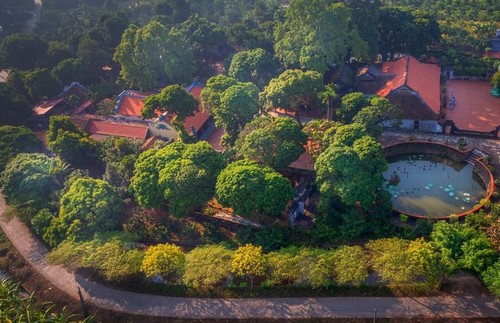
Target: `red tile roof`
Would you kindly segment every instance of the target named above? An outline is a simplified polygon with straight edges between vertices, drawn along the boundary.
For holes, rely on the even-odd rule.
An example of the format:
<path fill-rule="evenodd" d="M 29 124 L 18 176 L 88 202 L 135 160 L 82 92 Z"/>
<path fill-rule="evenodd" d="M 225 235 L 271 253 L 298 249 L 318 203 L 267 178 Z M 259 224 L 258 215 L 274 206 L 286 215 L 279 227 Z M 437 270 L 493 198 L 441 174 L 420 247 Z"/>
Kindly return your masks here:
<path fill-rule="evenodd" d="M 83 131 L 85 131 L 88 124 L 90 120 L 89 118 L 73 116 L 70 116 L 70 120 L 76 125 Z"/>
<path fill-rule="evenodd" d="M 33 114 L 36 115 L 40 116 L 44 115 L 49 112 L 55 107 L 59 104 L 64 101 L 64 98 L 54 98 L 56 99 L 51 99 L 44 102 L 35 108 Z"/>
<path fill-rule="evenodd" d="M 126 116 L 130 116 L 141 117 L 141 111 L 144 105 L 145 96 L 136 96 L 122 95 L 119 99 L 117 106 L 116 113 L 122 115 Z"/>
<path fill-rule="evenodd" d="M 422 99 L 436 115 L 440 113 L 440 76 L 441 72 L 439 66 L 435 64 L 427 64 L 421 63 L 411 56 L 406 56 L 394 62 L 384 62 L 382 72 L 387 75 L 394 75 L 391 79 L 387 81 L 384 87 L 376 93 L 383 97 L 387 96 L 393 91 L 405 85 L 419 94 Z"/>
<path fill-rule="evenodd" d="M 220 152 L 224 151 L 224 149 L 221 144 L 221 139 L 224 134 L 225 134 L 225 130 L 222 128 L 215 128 L 212 132 L 206 139 L 207 142 L 211 145 L 213 149 Z"/>
<path fill-rule="evenodd" d="M 88 100 L 84 102 L 81 105 L 75 109 L 72 114 L 78 114 L 82 113 L 94 104 L 94 100 Z"/>
<path fill-rule="evenodd" d="M 105 138 L 107 136 L 117 136 L 135 139 L 145 140 L 147 136 L 148 131 L 148 127 L 146 125 L 138 124 L 132 124 L 116 123 L 104 121 L 94 120 L 90 120 L 86 128 L 86 132 L 93 136 Z"/>
<path fill-rule="evenodd" d="M 202 127 L 205 122 L 210 118 L 210 113 L 204 112 L 202 108 L 200 102 L 199 107 L 199 111 L 194 113 L 194 116 L 187 117 L 184 123 L 185 130 L 189 133 L 191 133 L 191 128 L 193 125 L 195 129 L 198 130 Z M 201 92 L 204 87 L 202 83 L 195 81 L 185 90 L 188 92 L 200 101 L 201 96 Z"/>
<path fill-rule="evenodd" d="M 314 171 L 314 160 L 308 151 L 307 150 L 302 154 L 300 155 L 298 159 L 291 163 L 288 167 L 301 170 Z"/>
<path fill-rule="evenodd" d="M 125 116 L 130 116 L 141 117 L 141 111 L 144 105 L 144 99 L 148 96 L 155 93 L 148 93 L 128 90 L 121 93 L 118 100 L 117 105 L 116 113 Z M 209 118 L 210 114 L 203 111 L 200 106 L 200 110 L 193 115 L 187 118 L 184 123 L 185 130 L 189 133 L 191 133 L 191 127 L 194 126 L 198 131 Z M 198 99 L 200 99 L 201 92 L 204 86 L 202 83 L 195 81 L 185 90 Z"/>
<path fill-rule="evenodd" d="M 500 59 L 500 52 L 494 51 L 489 51 L 485 56 L 496 59 Z"/>

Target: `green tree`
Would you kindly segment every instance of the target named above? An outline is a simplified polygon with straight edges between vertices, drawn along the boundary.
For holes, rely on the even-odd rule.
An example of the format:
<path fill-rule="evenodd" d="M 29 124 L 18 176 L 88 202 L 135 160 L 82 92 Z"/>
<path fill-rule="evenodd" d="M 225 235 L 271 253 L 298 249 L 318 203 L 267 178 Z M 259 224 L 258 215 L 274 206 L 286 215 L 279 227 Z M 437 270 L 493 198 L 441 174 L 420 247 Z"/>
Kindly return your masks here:
<path fill-rule="evenodd" d="M 495 88 L 500 88 L 500 71 L 498 71 L 494 73 L 491 78 L 491 85 Z"/>
<path fill-rule="evenodd" d="M 159 185 L 159 173 L 168 163 L 181 157 L 186 147 L 184 143 L 172 143 L 163 148 L 152 148 L 141 153 L 134 165 L 134 170 L 130 185 L 129 191 L 136 199 L 140 206 L 160 208 L 164 199 L 163 196 L 163 191 Z"/>
<path fill-rule="evenodd" d="M 183 0 L 164 0 L 156 4 L 155 9 L 155 14 L 160 15 L 166 16 L 171 24 L 178 24 L 184 22 L 189 17 L 190 13 L 190 6 L 189 1 Z"/>
<path fill-rule="evenodd" d="M 31 106 L 24 97 L 17 93 L 17 91 L 11 86 L 7 84 L 0 83 L 0 125 L 19 125 L 23 124 L 33 111 Z"/>
<path fill-rule="evenodd" d="M 238 156 L 252 160 L 264 165 L 279 169 L 285 168 L 292 162 L 296 160 L 305 151 L 304 147 L 307 137 L 302 131 L 299 124 L 293 118 L 275 118 L 266 116 L 262 116 L 256 118 L 246 125 L 244 129 L 241 133 L 235 146 L 237 151 Z"/>
<path fill-rule="evenodd" d="M 186 256 L 186 262 L 183 277 L 183 283 L 191 287 L 199 289 L 213 287 L 227 279 L 228 279 L 231 274 L 231 262 L 234 252 L 220 245 L 209 245 L 198 247 L 189 252 Z"/>
<path fill-rule="evenodd" d="M 105 171 L 103 178 L 105 181 L 114 186 L 121 196 L 125 196 L 128 190 L 130 184 L 130 180 L 133 174 L 134 164 L 140 153 L 142 143 L 138 140 L 134 140 L 117 137 L 109 137 L 99 142 L 99 147 L 100 155 L 105 167 Z"/>
<path fill-rule="evenodd" d="M 27 153 L 40 151 L 41 147 L 41 142 L 33 132 L 27 128 L 22 126 L 0 126 L 0 173 L 3 171 L 8 162 L 18 154 L 22 152 Z"/>
<path fill-rule="evenodd" d="M 379 41 L 379 47 L 384 59 L 388 57 L 391 61 L 396 53 L 410 53 L 416 56 L 420 56 L 426 52 L 427 46 L 440 40 L 441 33 L 439 26 L 434 17 L 428 15 L 421 12 L 413 11 L 409 10 L 409 8 L 383 7 L 380 12 L 378 32 L 380 36 Z"/>
<path fill-rule="evenodd" d="M 170 211 L 176 215 L 185 215 L 191 208 L 200 206 L 213 197 L 216 178 L 225 165 L 223 157 L 212 148 L 207 142 L 202 141 L 195 144 L 172 143 L 161 149 L 151 149 L 142 153 L 135 164 L 134 174 L 131 180 L 130 191 L 137 199 L 141 206 L 159 207 L 165 198 L 170 202 Z"/>
<path fill-rule="evenodd" d="M 225 165 L 222 155 L 218 154 L 206 141 L 202 141 L 188 146 L 180 158 L 172 161 L 165 165 L 159 172 L 159 184 L 163 191 L 164 196 L 169 202 L 169 209 L 172 214 L 179 216 L 183 216 L 191 209 L 202 205 L 212 198 L 215 192 L 215 183 L 218 175 Z"/>
<path fill-rule="evenodd" d="M 343 125 L 339 122 L 323 119 L 319 120 L 311 120 L 304 126 L 303 131 L 313 143 L 307 145 L 307 150 L 315 160 L 320 153 L 326 149 L 331 143 L 335 134 L 337 129 Z"/>
<path fill-rule="evenodd" d="M 484 233 L 478 231 L 468 226 L 457 223 L 450 224 L 446 222 L 437 222 L 434 226 L 431 236 L 432 241 L 438 247 L 451 271 L 459 268 L 471 269 L 480 272 L 494 263 L 496 259 L 497 255 L 491 244 Z"/>
<path fill-rule="evenodd" d="M 360 128 L 355 124 L 341 127 L 337 131 L 334 137 L 334 143 L 318 156 L 314 166 L 317 173 L 317 182 L 322 195 L 332 197 L 338 195 L 344 204 L 351 205 L 359 204 L 365 210 L 370 210 L 378 196 L 378 192 L 383 180 L 383 173 L 387 167 L 387 163 L 383 157 L 381 145 L 373 138 L 363 134 L 362 128 Z M 343 131 L 346 130 L 357 130 L 355 131 Z"/>
<path fill-rule="evenodd" d="M 275 48 L 276 56 L 288 67 L 299 67 L 304 69 L 317 71 L 322 74 L 326 72 L 330 66 L 342 65 L 347 54 L 350 45 L 349 34 L 349 23 L 351 12 L 342 2 L 337 3 L 327 0 L 306 1 L 302 0 L 292 0 L 287 8 L 285 21 L 277 26 L 275 30 Z"/>
<path fill-rule="evenodd" d="M 416 280 L 421 281 L 428 285 L 429 288 L 438 288 L 443 278 L 448 272 L 447 265 L 436 246 L 431 242 L 426 241 L 422 238 L 419 238 L 410 242 L 406 251 L 406 253 L 410 261 L 410 267 Z"/>
<path fill-rule="evenodd" d="M 233 57 L 229 68 L 228 75 L 242 82 L 251 82 L 257 85 L 261 90 L 275 76 L 278 70 L 278 67 L 271 54 L 260 48 L 238 52 Z"/>
<path fill-rule="evenodd" d="M 84 260 L 84 266 L 94 268 L 99 271 L 106 281 L 113 282 L 119 282 L 128 279 L 139 277 L 141 272 L 141 266 L 143 262 L 144 254 L 141 250 L 136 249 L 134 243 L 125 242 L 118 239 L 111 239 L 111 241 L 106 242 L 88 250 L 89 251 Z"/>
<path fill-rule="evenodd" d="M 382 134 L 383 128 L 383 122 L 390 121 L 392 126 L 397 126 L 403 117 L 403 113 L 401 109 L 391 103 L 385 98 L 375 96 L 370 99 L 369 105 L 363 108 L 352 118 L 352 122 L 364 125 L 370 135 L 374 137 L 377 137 Z"/>
<path fill-rule="evenodd" d="M 223 51 L 227 44 L 227 38 L 222 27 L 219 25 L 197 15 L 192 15 L 185 21 L 179 25 L 180 32 L 193 50 L 194 54 L 199 66 L 201 67 L 212 59 L 216 59 L 220 58 Z"/>
<path fill-rule="evenodd" d="M 410 241 L 396 238 L 383 238 L 385 239 L 370 240 L 365 246 L 371 257 L 371 263 L 373 268 L 382 280 L 388 284 L 399 286 L 403 284 L 407 284 L 412 282 L 414 277 L 411 268 L 411 263 L 409 257 L 407 257 L 406 252 Z"/>
<path fill-rule="evenodd" d="M 336 113 L 342 123 L 346 124 L 350 124 L 355 116 L 359 112 L 364 108 L 368 106 L 370 101 L 368 97 L 366 97 L 363 93 L 359 92 L 353 92 L 347 94 L 342 97 L 340 107 L 336 111 Z"/>
<path fill-rule="evenodd" d="M 42 237 L 43 235 L 46 231 L 48 227 L 50 227 L 52 220 L 54 216 L 50 210 L 46 208 L 44 208 L 39 211 L 31 220 L 31 224 L 33 229 L 38 236 Z"/>
<path fill-rule="evenodd" d="M 264 276 L 265 274 L 266 264 L 265 257 L 262 251 L 262 247 L 257 247 L 250 244 L 246 244 L 245 246 L 241 246 L 234 252 L 233 257 L 231 261 L 231 269 L 234 274 L 241 277 L 250 277 L 250 285 L 253 289 L 253 282 L 255 277 Z"/>
<path fill-rule="evenodd" d="M 340 284 L 349 284 L 358 285 L 364 282 L 368 276 L 368 257 L 362 247 L 358 246 L 341 246 L 332 253 L 331 258 L 333 265 L 333 277 L 335 281 Z"/>
<path fill-rule="evenodd" d="M 85 62 L 79 58 L 71 58 L 60 61 L 52 70 L 52 74 L 60 81 L 64 84 L 69 84 L 74 81 L 82 83 L 87 84 L 91 83 L 95 78 L 91 65 Z"/>
<path fill-rule="evenodd" d="M 160 244 L 147 248 L 144 253 L 144 258 L 141 267 L 141 271 L 148 277 L 153 277 L 159 275 L 165 279 L 174 280 L 182 274 L 185 263 L 185 255 L 179 247 L 175 245 L 166 243 L 167 244 Z"/>
<path fill-rule="evenodd" d="M 500 261 L 497 260 L 493 265 L 489 267 L 484 271 L 482 273 L 482 277 L 485 284 L 493 295 L 498 296 L 500 296 Z"/>
<path fill-rule="evenodd" d="M 47 43 L 37 35 L 31 34 L 22 34 L 18 33 L 7 36 L 0 44 L 0 68 L 5 69 L 15 69 L 28 70 L 40 66 L 42 62 L 48 47 Z"/>
<path fill-rule="evenodd" d="M 187 135 L 184 125 L 184 120 L 188 117 L 194 115 L 194 111 L 198 111 L 198 103 L 197 99 L 187 92 L 179 85 L 171 85 L 166 87 L 158 94 L 149 96 L 145 99 L 143 108 L 141 112 L 142 117 L 145 119 L 151 118 L 156 115 L 157 111 L 165 112 L 167 111 L 175 115 L 172 121 L 172 123 L 176 130 L 180 135 L 181 138 L 189 136 Z"/>
<path fill-rule="evenodd" d="M 59 215 L 53 219 L 51 225 L 44 235 L 44 240 L 48 242 L 51 246 L 55 246 L 66 239 L 83 240 L 87 240 L 93 236 L 95 232 L 100 232 L 116 230 L 121 222 L 122 216 L 122 201 L 114 190 L 112 186 L 102 180 L 87 178 L 81 178 L 74 181 L 67 192 L 61 197 Z"/>
<path fill-rule="evenodd" d="M 61 115 L 59 116 L 52 116 L 49 120 L 49 127 L 46 134 L 46 137 L 49 148 L 61 157 L 62 159 L 71 163 L 81 164 L 89 158 L 95 156 L 97 151 L 97 145 L 95 141 L 85 133 L 76 125 L 72 122 L 68 116 Z"/>
<path fill-rule="evenodd" d="M 359 33 L 359 35 L 366 43 L 368 49 L 367 52 L 369 58 L 374 58 L 379 53 L 378 48 L 378 43 L 379 35 L 377 27 L 378 27 L 381 3 L 379 0 L 373 1 L 355 0 L 343 1 L 351 10 L 351 23 L 355 25 L 353 26 Z"/>
<path fill-rule="evenodd" d="M 287 203 L 293 196 L 290 184 L 288 180 L 278 173 L 267 167 L 262 167 L 251 161 L 246 160 L 242 160 L 230 164 L 221 172 L 217 179 L 216 188 L 216 193 L 218 201 L 223 205 L 232 207 L 236 213 L 238 213 L 249 216 L 253 214 L 262 213 L 272 215 L 278 215 L 285 208 Z"/>
<path fill-rule="evenodd" d="M 222 127 L 226 130 L 226 135 L 222 140 L 226 145 L 233 146 L 240 130 L 244 127 L 246 123 L 252 120 L 254 116 L 259 112 L 258 89 L 253 83 L 238 83 L 226 89 L 220 96 L 220 104 L 216 106 L 212 106 L 212 113 L 214 116 L 216 126 Z"/>
<path fill-rule="evenodd" d="M 51 97 L 57 95 L 61 90 L 61 85 L 58 79 L 53 75 L 49 69 L 45 68 L 36 68 L 35 70 L 28 72 L 24 76 L 24 85 L 32 101 L 37 101 L 43 98 Z"/>
<path fill-rule="evenodd" d="M 8 163 L 0 179 L 0 182 L 6 201 L 11 204 L 18 204 L 27 202 L 31 200 L 46 200 L 53 196 L 55 192 L 63 187 L 63 180 L 68 170 L 68 166 L 62 162 L 59 158 L 52 158 L 40 153 L 26 154 L 20 153 Z"/>
<path fill-rule="evenodd" d="M 265 283 L 269 285 L 292 285 L 307 286 L 311 285 L 311 280 L 316 279 L 312 276 L 314 272 L 313 269 L 322 253 L 322 250 L 299 247 L 289 247 L 267 254 L 266 256 L 268 271 L 267 278 Z"/>
<path fill-rule="evenodd" d="M 141 28 L 131 24 L 124 32 L 120 43 L 117 47 L 113 59 L 121 65 L 120 77 L 128 86 L 136 86 L 142 89 L 152 89 L 165 82 L 172 83 L 184 83 L 189 82 L 193 74 L 195 68 L 195 64 L 192 51 L 187 45 L 179 31 L 175 28 L 169 29 L 155 21 L 153 21 Z"/>
<path fill-rule="evenodd" d="M 263 104 L 264 108 L 269 109 L 281 107 L 281 108 L 290 109 L 297 112 L 300 105 L 313 106 L 318 105 L 318 95 L 323 89 L 323 79 L 320 73 L 313 71 L 289 70 L 285 71 L 276 78 L 273 78 L 260 94 L 260 99 Z"/>
<path fill-rule="evenodd" d="M 203 108 L 206 112 L 211 112 L 214 107 L 220 106 L 220 99 L 221 95 L 225 90 L 234 85 L 238 84 L 237 80 L 231 77 L 222 74 L 211 77 L 207 80 L 206 87 L 204 87 L 201 93 L 201 97 Z"/>

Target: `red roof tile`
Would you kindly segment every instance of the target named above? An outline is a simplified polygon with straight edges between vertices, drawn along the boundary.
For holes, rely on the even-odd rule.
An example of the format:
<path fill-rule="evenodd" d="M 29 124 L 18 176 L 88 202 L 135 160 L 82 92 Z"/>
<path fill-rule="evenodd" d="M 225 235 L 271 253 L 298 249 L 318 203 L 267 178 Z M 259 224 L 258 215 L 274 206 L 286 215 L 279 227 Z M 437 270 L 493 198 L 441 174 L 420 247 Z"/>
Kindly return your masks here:
<path fill-rule="evenodd" d="M 54 98 L 56 99 L 51 99 L 44 102 L 38 106 L 34 108 L 34 115 L 44 115 L 49 112 L 56 106 L 63 101 L 64 101 L 64 98 Z"/>
<path fill-rule="evenodd" d="M 220 152 L 224 151 L 224 149 L 221 144 L 221 139 L 225 132 L 226 131 L 222 128 L 215 128 L 206 140 L 213 148 L 215 150 Z"/>
<path fill-rule="evenodd" d="M 384 62 L 382 72 L 388 76 L 393 76 L 390 80 L 386 82 L 385 86 L 376 93 L 383 97 L 387 96 L 393 91 L 405 85 L 418 93 L 423 100 L 432 110 L 436 114 L 440 114 L 440 67 L 435 64 L 426 64 L 422 63 L 410 56 L 406 56 L 394 62 Z"/>
<path fill-rule="evenodd" d="M 94 104 L 94 100 L 88 100 L 84 102 L 81 105 L 75 109 L 72 114 L 79 114 L 85 112 L 88 108 Z"/>
<path fill-rule="evenodd" d="M 118 106 L 116 113 L 121 115 L 128 116 L 132 116 L 141 117 L 141 111 L 144 105 L 144 97 L 123 96 L 120 100 Z"/>
<path fill-rule="evenodd" d="M 90 120 L 89 118 L 73 116 L 70 116 L 70 120 L 76 125 L 84 132 Z"/>
<path fill-rule="evenodd" d="M 92 135 L 105 136 L 117 136 L 130 138 L 135 139 L 140 139 L 145 140 L 147 136 L 148 131 L 148 127 L 146 125 L 134 124 L 129 124 L 106 122 L 107 121 L 90 120 L 86 128 L 86 132 Z"/>
<path fill-rule="evenodd" d="M 118 108 L 116 112 L 118 114 L 126 116 L 130 116 L 141 117 L 141 111 L 144 105 L 144 99 L 149 95 L 154 93 L 148 93 L 128 90 L 119 95 Z M 195 112 L 194 116 L 186 118 L 184 124 L 185 130 L 189 133 L 191 133 L 191 127 L 194 126 L 198 131 L 209 118 L 210 114 L 203 111 L 200 107 L 200 111 Z M 203 84 L 199 82 L 194 82 L 185 90 L 188 92 L 198 99 L 199 99 L 203 88 Z M 159 116 L 162 113 L 158 113 Z"/>
<path fill-rule="evenodd" d="M 308 151 L 307 150 L 302 154 L 300 155 L 298 159 L 291 163 L 288 167 L 301 170 L 314 171 L 314 160 Z"/>

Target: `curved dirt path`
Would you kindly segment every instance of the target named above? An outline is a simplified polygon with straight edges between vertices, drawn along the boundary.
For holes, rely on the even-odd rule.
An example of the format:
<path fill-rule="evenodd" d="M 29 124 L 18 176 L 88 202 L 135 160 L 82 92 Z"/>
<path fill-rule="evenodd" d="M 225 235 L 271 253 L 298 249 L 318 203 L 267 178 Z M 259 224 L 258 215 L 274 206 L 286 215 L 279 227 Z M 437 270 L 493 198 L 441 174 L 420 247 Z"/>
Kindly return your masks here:
<path fill-rule="evenodd" d="M 315 298 L 274 298 L 252 299 L 192 298 L 169 297 L 134 293 L 113 289 L 87 280 L 83 277 L 60 266 L 55 266 L 47 263 L 44 257 L 48 251 L 31 233 L 27 227 L 16 218 L 8 220 L 2 217 L 0 223 L 3 230 L 14 246 L 29 263 L 48 280 L 71 297 L 78 298 L 77 290 L 79 286 L 86 302 L 110 310 L 140 315 L 190 319 L 247 319 L 251 318 L 288 319 L 315 318 L 373 318 L 377 309 L 377 318 L 462 318 L 500 318 L 500 301 L 490 296 L 459 296 L 423 297 L 337 297 Z M 0 215 L 5 211 L 5 201 L 0 194 Z"/>

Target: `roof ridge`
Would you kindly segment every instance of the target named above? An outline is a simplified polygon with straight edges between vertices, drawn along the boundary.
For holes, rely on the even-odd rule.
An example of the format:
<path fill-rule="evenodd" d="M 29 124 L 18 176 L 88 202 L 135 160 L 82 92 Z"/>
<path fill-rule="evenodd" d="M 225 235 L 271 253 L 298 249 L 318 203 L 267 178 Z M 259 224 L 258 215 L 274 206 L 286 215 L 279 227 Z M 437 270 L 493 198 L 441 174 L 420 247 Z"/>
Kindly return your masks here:
<path fill-rule="evenodd" d="M 409 68 L 410 62 L 410 55 L 407 54 L 405 58 L 406 58 L 406 64 L 404 80 L 405 80 L 404 82 L 404 86 L 408 86 L 409 88 L 408 83 Z"/>

